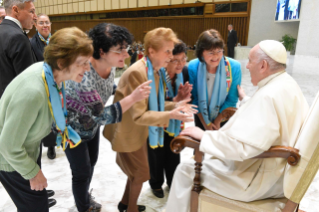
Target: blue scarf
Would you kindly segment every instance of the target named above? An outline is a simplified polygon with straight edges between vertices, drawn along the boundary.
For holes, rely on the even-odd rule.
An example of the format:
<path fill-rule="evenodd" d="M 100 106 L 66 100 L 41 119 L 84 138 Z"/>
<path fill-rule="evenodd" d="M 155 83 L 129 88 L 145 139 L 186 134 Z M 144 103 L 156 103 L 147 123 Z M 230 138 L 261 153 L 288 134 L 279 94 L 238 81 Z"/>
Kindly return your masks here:
<path fill-rule="evenodd" d="M 47 95 L 48 97 L 48 103 L 50 110 L 52 116 L 55 124 L 58 131 L 56 142 L 58 147 L 62 146 L 64 151 L 67 147 L 70 142 L 70 148 L 74 148 L 81 143 L 81 139 L 77 132 L 70 126 L 66 124 L 67 111 L 66 107 L 65 90 L 65 85 L 63 81 L 62 87 L 59 91 L 56 83 L 54 80 L 53 73 L 51 67 L 47 63 L 43 63 L 43 70 L 42 77 L 44 81 Z"/>
<path fill-rule="evenodd" d="M 158 95 L 157 95 L 154 75 L 154 71 L 151 63 L 148 57 L 144 57 L 143 60 L 145 62 L 148 80 L 152 80 L 151 85 L 150 83 L 151 88 L 151 92 L 149 98 L 149 110 L 152 111 L 164 111 L 165 98 L 164 93 L 163 79 L 162 79 L 161 75 L 159 75 L 160 79 L 159 80 L 159 88 Z M 154 149 L 158 147 L 158 146 L 163 147 L 164 143 L 164 131 L 163 127 L 161 127 L 149 126 L 149 143 L 150 147 Z"/>
<path fill-rule="evenodd" d="M 175 93 L 174 91 L 170 81 L 167 80 L 166 75 L 166 70 L 163 68 L 160 69 L 161 76 L 164 80 L 165 78 L 165 83 L 167 87 L 168 91 L 168 96 L 169 98 L 173 98 L 178 94 L 178 90 L 181 83 L 182 85 L 184 81 L 183 79 L 183 75 L 182 73 L 175 75 L 177 76 L 175 82 Z M 180 120 L 170 119 L 168 129 L 167 127 L 166 131 L 171 137 L 175 137 L 178 135 L 179 135 L 181 127 L 181 122 Z"/>
<path fill-rule="evenodd" d="M 226 71 L 225 67 L 227 63 L 226 64 L 223 56 L 217 68 L 213 89 L 213 91 L 210 103 L 208 103 L 207 80 L 206 82 L 207 76 L 206 62 L 200 62 L 198 67 L 197 76 L 198 101 L 199 111 L 202 115 L 206 124 L 209 126 L 219 114 L 219 111 L 227 96 L 228 92 L 228 87 L 226 75 Z"/>

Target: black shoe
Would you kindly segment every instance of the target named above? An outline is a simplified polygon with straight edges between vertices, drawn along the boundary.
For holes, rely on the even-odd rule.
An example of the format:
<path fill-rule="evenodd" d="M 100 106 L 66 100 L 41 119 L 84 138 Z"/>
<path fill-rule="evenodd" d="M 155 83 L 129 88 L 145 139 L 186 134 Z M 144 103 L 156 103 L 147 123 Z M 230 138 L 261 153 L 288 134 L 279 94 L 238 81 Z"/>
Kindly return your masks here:
<path fill-rule="evenodd" d="M 48 198 L 52 197 L 53 195 L 54 197 L 55 192 L 52 190 L 46 190 L 47 192 Z"/>
<path fill-rule="evenodd" d="M 93 209 L 97 211 L 98 209 L 98 211 L 101 210 L 102 206 L 102 205 L 98 203 L 94 200 L 96 198 L 92 196 L 92 194 L 93 188 L 92 188 L 89 193 L 89 196 L 90 206 L 94 208 Z"/>
<path fill-rule="evenodd" d="M 163 189 L 152 189 L 152 193 L 157 197 L 159 198 L 163 198 L 164 196 L 164 194 Z"/>
<path fill-rule="evenodd" d="M 55 147 L 54 146 L 52 147 L 48 147 L 47 156 L 49 159 L 55 159 L 56 157 Z"/>
<path fill-rule="evenodd" d="M 127 210 L 128 206 L 129 205 L 126 205 L 120 202 L 118 205 L 118 210 L 121 212 L 123 212 Z M 141 212 L 146 210 L 146 207 L 143 205 L 138 205 L 138 211 Z"/>
<path fill-rule="evenodd" d="M 48 208 L 51 208 L 52 206 L 56 205 L 57 201 L 54 199 L 48 199 Z"/>

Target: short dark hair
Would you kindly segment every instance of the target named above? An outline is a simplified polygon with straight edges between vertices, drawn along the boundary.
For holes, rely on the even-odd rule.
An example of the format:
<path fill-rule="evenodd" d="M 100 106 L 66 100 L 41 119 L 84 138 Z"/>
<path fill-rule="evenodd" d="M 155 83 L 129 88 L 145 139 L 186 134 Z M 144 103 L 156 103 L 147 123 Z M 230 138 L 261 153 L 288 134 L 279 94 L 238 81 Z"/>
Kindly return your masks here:
<path fill-rule="evenodd" d="M 89 36 L 93 41 L 93 48 L 94 46 L 93 58 L 98 59 L 100 59 L 100 49 L 104 50 L 102 51 L 106 53 L 107 53 L 112 46 L 121 45 L 119 46 L 124 46 L 125 44 L 129 45 L 131 44 L 133 39 L 133 35 L 124 27 L 108 23 L 101 23 L 97 25 L 92 29 L 90 29 L 89 34 L 88 32 Z"/>
<path fill-rule="evenodd" d="M 186 52 L 187 50 L 186 44 L 181 40 L 179 40 L 179 43 L 175 44 L 174 50 L 173 51 L 173 55 L 175 55 L 179 54 L 183 52 L 186 54 L 188 53 Z"/>
<path fill-rule="evenodd" d="M 202 58 L 203 51 L 206 50 L 210 50 L 218 48 L 223 49 L 224 49 L 225 43 L 224 45 L 224 41 L 218 31 L 214 29 L 210 29 L 201 33 L 197 41 L 196 46 L 195 54 L 198 59 L 202 62 L 204 62 Z"/>

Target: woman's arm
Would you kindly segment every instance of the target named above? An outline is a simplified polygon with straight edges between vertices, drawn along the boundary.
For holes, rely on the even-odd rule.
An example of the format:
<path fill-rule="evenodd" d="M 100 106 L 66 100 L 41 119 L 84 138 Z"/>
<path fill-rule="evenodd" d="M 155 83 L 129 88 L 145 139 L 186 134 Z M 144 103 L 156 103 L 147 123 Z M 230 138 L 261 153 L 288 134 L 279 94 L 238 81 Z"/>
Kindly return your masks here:
<path fill-rule="evenodd" d="M 104 108 L 103 111 L 95 121 L 99 123 L 100 125 L 104 125 L 116 123 L 121 121 L 122 115 L 124 113 L 134 104 L 139 101 L 149 97 L 151 87 L 148 85 L 152 82 L 151 81 L 147 81 L 138 86 L 132 93 L 124 98 L 118 102 Z"/>
<path fill-rule="evenodd" d="M 181 109 L 183 108 L 179 107 L 171 111 L 165 111 L 161 112 L 155 111 L 150 111 L 148 107 L 148 99 L 141 101 L 135 103 L 128 111 L 131 115 L 135 123 L 139 125 L 150 126 L 168 126 L 170 118 L 171 119 L 177 119 L 186 122 L 191 121 L 193 116 L 192 114 L 185 114 L 179 111 L 183 110 Z M 128 76 L 128 86 L 127 84 L 125 93 L 131 93 L 131 91 L 135 90 L 144 80 L 144 78 L 140 72 L 141 71 L 135 71 L 130 73 L 130 76 Z"/>
<path fill-rule="evenodd" d="M 119 101 L 120 104 L 122 109 L 122 113 L 124 113 L 134 104 L 149 97 L 150 93 L 150 88 L 151 90 L 150 83 L 153 81 L 149 80 L 148 81 L 143 83 L 136 88 L 131 94 Z"/>
<path fill-rule="evenodd" d="M 2 108 L 3 112 L 5 109 L 5 119 L 3 128 L 0 135 L 0 153 L 13 169 L 19 173 L 22 177 L 28 180 L 33 178 L 39 173 L 40 169 L 35 160 L 28 155 L 25 148 L 25 142 L 30 132 L 31 128 L 36 127 L 40 124 L 37 119 L 40 110 L 43 104 L 47 104 L 47 99 L 41 98 L 41 93 L 34 91 L 23 92 L 22 94 L 20 90 L 20 94 L 16 94 L 15 98 L 11 98 L 6 108 Z M 34 150 L 40 147 L 38 146 L 34 146 Z"/>

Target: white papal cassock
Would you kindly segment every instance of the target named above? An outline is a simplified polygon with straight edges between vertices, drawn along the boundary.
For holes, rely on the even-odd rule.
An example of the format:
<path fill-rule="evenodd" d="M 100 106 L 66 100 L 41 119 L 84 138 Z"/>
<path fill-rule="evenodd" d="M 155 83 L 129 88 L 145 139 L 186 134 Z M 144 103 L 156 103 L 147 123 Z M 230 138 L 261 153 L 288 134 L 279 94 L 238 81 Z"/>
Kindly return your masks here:
<path fill-rule="evenodd" d="M 281 71 L 266 78 L 258 83 L 258 89 L 251 99 L 241 106 L 231 119 L 219 131 L 205 131 L 200 146 L 200 151 L 214 156 L 203 161 L 202 172 L 201 177 L 202 185 L 213 192 L 232 199 L 246 202 L 261 199 L 273 197 L 283 197 L 283 176 L 286 163 L 287 164 L 286 160 L 278 158 L 260 159 L 248 159 L 260 154 L 275 145 L 294 146 L 298 134 L 308 112 L 309 107 L 298 85 L 293 78 L 284 71 Z M 190 198 L 194 175 L 194 159 L 187 162 L 180 164 L 175 173 L 166 209 L 166 212 L 185 212 L 189 211 Z"/>

